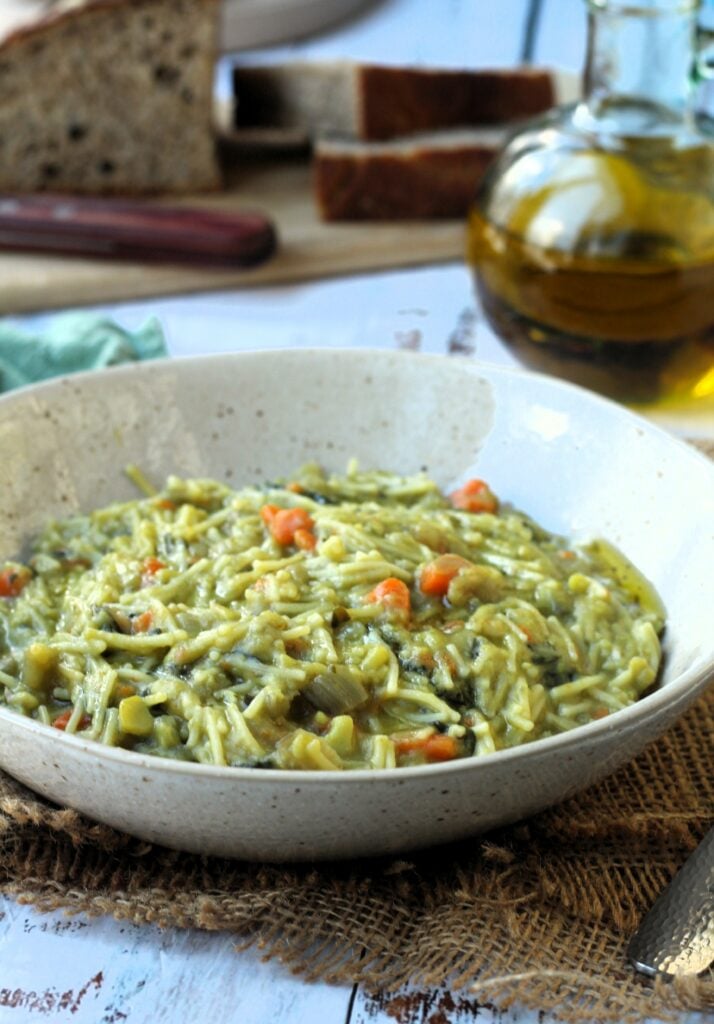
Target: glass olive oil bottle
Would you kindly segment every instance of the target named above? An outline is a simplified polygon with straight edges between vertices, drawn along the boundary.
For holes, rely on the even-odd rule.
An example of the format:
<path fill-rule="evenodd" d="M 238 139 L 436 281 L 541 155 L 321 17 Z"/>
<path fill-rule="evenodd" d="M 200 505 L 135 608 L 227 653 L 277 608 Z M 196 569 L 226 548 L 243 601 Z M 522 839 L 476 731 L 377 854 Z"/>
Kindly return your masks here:
<path fill-rule="evenodd" d="M 469 219 L 469 253 L 482 305 L 490 323 L 528 366 L 573 380 L 626 402 L 645 403 L 668 398 L 714 398 L 714 138 L 706 135 L 692 112 L 692 71 L 695 61 L 697 0 L 589 0 L 589 40 L 584 100 L 528 124 L 507 145 L 480 188 Z"/>

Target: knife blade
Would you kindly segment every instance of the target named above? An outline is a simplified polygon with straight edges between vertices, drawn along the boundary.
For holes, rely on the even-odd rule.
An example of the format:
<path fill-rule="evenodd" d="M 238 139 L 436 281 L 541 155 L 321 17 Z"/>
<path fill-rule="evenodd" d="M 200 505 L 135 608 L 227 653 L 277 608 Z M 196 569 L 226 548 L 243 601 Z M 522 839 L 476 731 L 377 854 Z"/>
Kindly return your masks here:
<path fill-rule="evenodd" d="M 49 253 L 107 259 L 233 267 L 249 267 L 269 258 L 275 250 L 277 242 L 276 232 L 270 220 L 260 212 L 228 212 L 178 205 L 165 206 L 143 201 L 51 195 L 24 196 L 0 194 L 0 250 Z"/>
<path fill-rule="evenodd" d="M 695 975 L 707 969 L 714 960 L 714 827 L 709 832 L 672 881 L 655 902 L 630 942 L 628 949 L 628 956 L 635 969 L 647 975 Z"/>

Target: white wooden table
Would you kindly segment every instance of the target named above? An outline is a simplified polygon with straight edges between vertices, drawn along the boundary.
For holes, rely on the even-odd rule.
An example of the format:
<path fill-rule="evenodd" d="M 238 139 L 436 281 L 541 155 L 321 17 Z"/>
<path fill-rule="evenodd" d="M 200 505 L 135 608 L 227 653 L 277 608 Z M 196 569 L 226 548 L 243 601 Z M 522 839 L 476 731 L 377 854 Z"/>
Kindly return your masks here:
<path fill-rule="evenodd" d="M 468 999 L 468 994 L 434 991 L 374 999 L 360 989 L 304 983 L 274 963 L 262 963 L 255 952 L 235 954 L 231 935 L 137 927 L 105 919 L 66 918 L 60 913 L 40 915 L 9 900 L 0 900 L 0 1024 L 71 1021 L 75 1024 L 192 1024 L 210 1012 L 220 1016 L 221 1024 L 377 1024 L 495 1024 L 549 1024 L 542 1015 L 515 1011 L 499 1014 Z M 106 307 L 108 313 L 130 328 L 154 314 L 164 323 L 172 356 L 252 348 L 317 345 L 418 348 L 430 352 L 470 351 L 479 358 L 510 365 L 514 360 L 482 322 L 475 309 L 471 282 L 464 266 L 453 265 L 340 279 L 317 284 L 187 297 Z M 576 69 L 583 63 L 585 6 L 578 0 L 437 0 L 382 0 L 357 21 L 316 40 L 269 51 L 271 59 L 298 55 L 354 58 L 396 62 L 421 61 L 456 66 L 504 66 L 529 56 L 536 62 Z M 679 432 L 714 437 L 714 408 L 674 417 L 662 422 Z M 535 33 L 526 31 L 530 9 L 541 11 Z M 22 319 L 22 323 L 40 326 L 44 316 Z M 690 1024 L 704 1017 L 682 1015 L 681 1024 Z"/>

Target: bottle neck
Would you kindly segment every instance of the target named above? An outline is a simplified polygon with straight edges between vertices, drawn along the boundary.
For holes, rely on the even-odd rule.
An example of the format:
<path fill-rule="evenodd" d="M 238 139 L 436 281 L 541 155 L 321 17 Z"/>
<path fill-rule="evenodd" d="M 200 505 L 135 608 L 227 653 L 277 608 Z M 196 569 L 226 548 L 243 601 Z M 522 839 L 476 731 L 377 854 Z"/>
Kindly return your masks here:
<path fill-rule="evenodd" d="M 610 129 L 620 134 L 657 135 L 666 132 L 689 116 L 691 89 L 691 75 L 695 50 L 696 18 L 700 0 L 588 0 L 589 12 L 588 52 L 585 74 L 585 104 L 589 117 L 596 121 L 600 129 Z"/>

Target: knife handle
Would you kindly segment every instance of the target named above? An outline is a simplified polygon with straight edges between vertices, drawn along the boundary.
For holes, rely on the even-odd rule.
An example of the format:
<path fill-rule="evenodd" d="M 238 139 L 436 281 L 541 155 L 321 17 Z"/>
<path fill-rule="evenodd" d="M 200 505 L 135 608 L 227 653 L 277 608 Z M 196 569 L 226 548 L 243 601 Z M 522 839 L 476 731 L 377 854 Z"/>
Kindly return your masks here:
<path fill-rule="evenodd" d="M 650 976 L 661 973 L 666 975 L 697 974 L 706 969 L 714 960 L 714 827 L 708 833 L 669 885 L 654 903 L 628 947 L 628 957 L 637 970 Z"/>
<path fill-rule="evenodd" d="M 276 249 L 276 233 L 272 224 L 263 214 L 251 212 L 225 212 L 178 205 L 166 206 L 148 202 L 52 195 L 26 196 L 0 194 L 0 249 L 30 252 L 45 252 L 97 258 L 232 267 L 247 267 L 267 259 Z"/>

